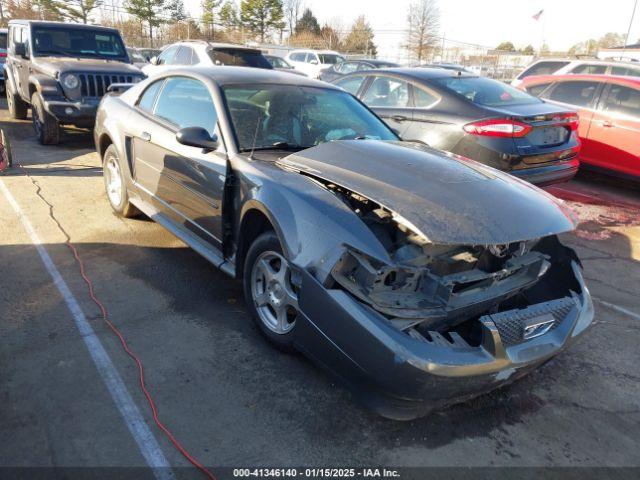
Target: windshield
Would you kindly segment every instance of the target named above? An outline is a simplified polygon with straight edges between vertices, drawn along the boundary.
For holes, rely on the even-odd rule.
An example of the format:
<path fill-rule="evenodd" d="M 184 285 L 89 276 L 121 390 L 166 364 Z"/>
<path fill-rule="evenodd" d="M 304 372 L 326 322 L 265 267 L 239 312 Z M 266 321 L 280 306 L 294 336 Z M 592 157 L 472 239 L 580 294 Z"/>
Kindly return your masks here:
<path fill-rule="evenodd" d="M 219 65 L 241 66 L 271 69 L 273 68 L 267 59 L 262 54 L 259 50 L 237 49 L 230 48 L 224 49 L 217 48 L 207 51 L 214 64 Z"/>
<path fill-rule="evenodd" d="M 334 54 L 318 54 L 319 59 L 321 64 L 335 64 L 344 61 L 344 58 L 338 55 Z"/>
<path fill-rule="evenodd" d="M 106 30 L 99 29 L 52 27 L 37 27 L 33 26 L 33 50 L 36 55 L 55 55 L 77 57 L 86 57 L 109 58 L 123 60 L 127 58 L 125 48 L 118 33 Z"/>
<path fill-rule="evenodd" d="M 434 79 L 436 83 L 447 89 L 464 96 L 471 101 L 477 104 L 486 106 L 497 107 L 541 103 L 541 100 L 506 84 L 502 82 L 482 77 L 446 77 Z"/>
<path fill-rule="evenodd" d="M 240 151 L 285 148 L 299 149 L 308 148 L 331 140 L 354 139 L 398 140 L 397 136 L 379 119 L 348 93 L 338 90 L 288 85 L 253 85 L 227 87 L 223 88 L 224 94 Z"/>
<path fill-rule="evenodd" d="M 127 49 L 127 51 L 132 62 L 133 61 L 134 62 L 147 63 L 147 59 L 138 52 L 134 50 L 131 49 Z"/>

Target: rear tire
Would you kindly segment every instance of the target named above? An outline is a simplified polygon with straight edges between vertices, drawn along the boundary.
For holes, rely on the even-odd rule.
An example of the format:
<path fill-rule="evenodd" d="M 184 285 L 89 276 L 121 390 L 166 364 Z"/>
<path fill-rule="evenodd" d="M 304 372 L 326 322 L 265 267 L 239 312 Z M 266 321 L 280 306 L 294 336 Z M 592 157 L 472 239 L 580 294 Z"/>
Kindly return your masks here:
<path fill-rule="evenodd" d="M 113 144 L 107 148 L 103 157 L 103 176 L 107 197 L 112 208 L 116 215 L 127 218 L 131 218 L 139 215 L 140 211 L 135 206 L 129 202 L 128 192 L 126 186 L 126 182 L 122 170 L 117 150 Z"/>
<path fill-rule="evenodd" d="M 247 252 L 244 265 L 243 281 L 245 300 L 254 321 L 262 334 L 272 345 L 283 351 L 290 352 L 294 350 L 295 327 L 299 317 L 297 289 L 291 284 L 291 271 L 288 261 L 284 256 L 280 242 L 274 231 L 268 231 L 257 237 Z"/>
<path fill-rule="evenodd" d="M 11 117 L 13 119 L 23 120 L 27 118 L 28 104 L 21 99 L 20 95 L 16 92 L 12 93 L 10 89 L 5 87 L 5 91 L 8 105 L 8 109 Z"/>
<path fill-rule="evenodd" d="M 45 145 L 57 145 L 59 142 L 60 129 L 59 124 L 56 118 L 44 110 L 44 104 L 41 96 L 37 91 L 31 96 L 32 108 L 32 119 L 35 132 L 40 144 Z"/>

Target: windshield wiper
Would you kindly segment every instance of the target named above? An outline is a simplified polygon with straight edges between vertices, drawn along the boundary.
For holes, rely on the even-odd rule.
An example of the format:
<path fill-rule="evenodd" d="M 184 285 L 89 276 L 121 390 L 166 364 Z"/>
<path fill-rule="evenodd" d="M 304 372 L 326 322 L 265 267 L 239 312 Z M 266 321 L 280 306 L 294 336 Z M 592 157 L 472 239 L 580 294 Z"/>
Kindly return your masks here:
<path fill-rule="evenodd" d="M 245 148 L 241 151 L 250 151 L 255 150 L 253 151 L 276 150 L 286 150 L 297 151 L 302 150 L 307 148 L 311 148 L 311 146 L 305 146 L 286 142 L 282 141 L 279 141 L 269 145 L 256 146 L 254 149 L 249 148 Z"/>

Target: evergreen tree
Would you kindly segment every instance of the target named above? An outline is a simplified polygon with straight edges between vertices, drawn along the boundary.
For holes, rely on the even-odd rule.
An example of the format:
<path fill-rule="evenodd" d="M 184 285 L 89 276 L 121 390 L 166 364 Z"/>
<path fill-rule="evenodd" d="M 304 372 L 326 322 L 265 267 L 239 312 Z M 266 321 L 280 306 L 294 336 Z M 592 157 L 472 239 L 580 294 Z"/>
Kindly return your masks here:
<path fill-rule="evenodd" d="M 240 9 L 242 25 L 250 31 L 258 35 L 261 42 L 264 42 L 266 37 L 275 29 L 283 29 L 285 24 L 284 20 L 283 5 L 281 0 L 242 0 Z"/>
<path fill-rule="evenodd" d="M 71 0 L 67 3 L 62 5 L 63 15 L 70 20 L 78 22 L 88 23 L 91 12 L 102 5 L 102 0 Z"/>
<path fill-rule="evenodd" d="M 181 22 L 187 19 L 187 15 L 185 11 L 183 0 L 169 0 L 166 6 L 166 10 L 171 20 L 175 22 Z"/>
<path fill-rule="evenodd" d="M 162 16 L 166 8 L 166 4 L 165 0 L 127 0 L 126 7 L 127 12 L 138 19 L 142 23 L 146 22 L 149 30 L 149 37 L 152 45 L 153 43 L 153 29 L 162 23 Z"/>
<path fill-rule="evenodd" d="M 319 23 L 317 19 L 309 8 L 306 8 L 303 13 L 299 20 L 297 21 L 295 29 L 295 34 L 300 34 L 304 32 L 308 32 L 316 35 L 320 35 L 321 29 Z"/>
<path fill-rule="evenodd" d="M 373 41 L 374 35 L 372 30 L 364 15 L 362 15 L 357 18 L 352 27 L 344 42 L 344 48 L 347 52 L 354 53 L 361 53 L 369 55 L 373 57 L 377 56 L 377 49 Z"/>
<path fill-rule="evenodd" d="M 220 10 L 219 14 L 220 22 L 227 30 L 231 29 L 237 26 L 239 22 L 238 10 L 235 3 L 230 0 L 227 0 L 223 5 Z"/>

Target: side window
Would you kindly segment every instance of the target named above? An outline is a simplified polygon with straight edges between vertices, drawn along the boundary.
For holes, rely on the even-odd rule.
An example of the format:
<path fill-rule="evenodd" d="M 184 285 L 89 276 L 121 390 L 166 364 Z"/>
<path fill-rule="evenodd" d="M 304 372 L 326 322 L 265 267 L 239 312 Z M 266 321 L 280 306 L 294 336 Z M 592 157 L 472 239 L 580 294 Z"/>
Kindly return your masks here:
<path fill-rule="evenodd" d="M 597 64 L 583 64 L 575 67 L 571 70 L 571 73 L 576 74 L 606 74 L 607 65 Z"/>
<path fill-rule="evenodd" d="M 569 61 L 542 61 L 533 65 L 527 69 L 518 76 L 518 80 L 524 78 L 528 76 L 539 75 L 552 74 L 561 68 L 569 64 Z"/>
<path fill-rule="evenodd" d="M 161 86 L 164 80 L 160 80 L 153 83 L 148 87 L 146 89 L 141 96 L 138 102 L 138 107 L 144 111 L 148 113 L 152 113 L 154 103 L 157 93 Z"/>
<path fill-rule="evenodd" d="M 309 52 L 306 57 L 306 63 L 310 63 L 315 60 L 315 61 L 319 63 L 319 61 L 317 56 L 315 53 Z"/>
<path fill-rule="evenodd" d="M 421 88 L 415 86 L 413 87 L 414 97 L 414 102 L 416 107 L 421 108 L 429 108 L 433 106 L 439 99 L 433 94 Z"/>
<path fill-rule="evenodd" d="M 548 82 L 547 83 L 543 83 L 527 87 L 526 89 L 528 93 L 534 96 L 538 96 L 552 83 Z"/>
<path fill-rule="evenodd" d="M 154 115 L 180 128 L 195 126 L 203 127 L 213 136 L 217 120 L 217 114 L 210 93 L 204 84 L 197 80 L 184 77 L 170 77 L 166 82 L 157 100 Z"/>
<path fill-rule="evenodd" d="M 364 95 L 363 101 L 366 105 L 374 107 L 407 107 L 409 98 L 408 93 L 408 84 L 404 81 L 387 77 L 377 76 Z"/>
<path fill-rule="evenodd" d="M 290 57 L 292 61 L 300 62 L 304 62 L 306 55 L 305 53 L 298 52 L 293 54 Z"/>
<path fill-rule="evenodd" d="M 172 64 L 181 65 L 191 65 L 192 61 L 193 50 L 189 47 L 183 45 L 178 51 Z"/>
<path fill-rule="evenodd" d="M 347 77 L 335 82 L 336 85 L 342 88 L 351 94 L 356 95 L 362 83 L 366 76 L 358 75 L 354 75 L 356 76 L 351 76 Z"/>
<path fill-rule="evenodd" d="M 587 107 L 591 106 L 597 90 L 600 84 L 596 82 L 582 81 L 568 81 L 558 83 L 550 92 L 546 92 L 543 96 L 544 98 L 582 107 Z"/>
<path fill-rule="evenodd" d="M 369 70 L 377 68 L 374 65 L 366 63 L 362 63 L 358 65 L 357 70 Z"/>
<path fill-rule="evenodd" d="M 159 62 L 158 62 L 160 65 L 165 64 L 171 64 L 173 63 L 173 59 L 178 49 L 178 46 L 171 46 L 165 50 L 160 54 L 158 58 Z"/>
<path fill-rule="evenodd" d="M 612 69 L 612 75 L 627 76 L 639 76 L 640 78 L 640 68 L 627 67 L 613 66 Z"/>
<path fill-rule="evenodd" d="M 631 116 L 640 119 L 640 90 L 632 89 L 632 88 L 620 85 L 611 85 L 609 92 L 601 107 L 602 110 L 609 113 L 614 113 Z"/>
<path fill-rule="evenodd" d="M 341 73 L 345 74 L 353 72 L 357 70 L 358 66 L 359 65 L 353 62 L 342 62 L 336 65 L 336 70 L 337 70 Z"/>

